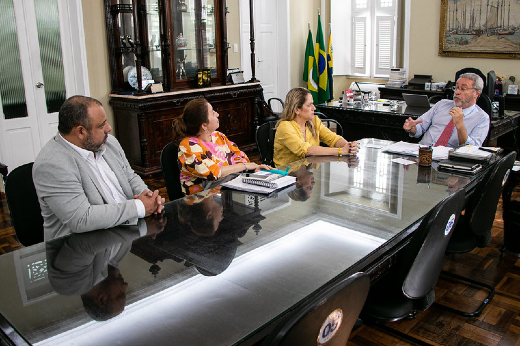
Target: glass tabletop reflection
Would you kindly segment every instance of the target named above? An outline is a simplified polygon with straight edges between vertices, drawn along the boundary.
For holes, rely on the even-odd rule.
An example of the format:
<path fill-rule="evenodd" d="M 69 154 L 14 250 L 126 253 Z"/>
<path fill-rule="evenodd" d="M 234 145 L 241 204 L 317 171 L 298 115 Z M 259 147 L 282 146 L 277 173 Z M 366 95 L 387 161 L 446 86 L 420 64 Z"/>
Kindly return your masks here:
<path fill-rule="evenodd" d="M 181 345 L 229 345 L 243 341 L 337 278 L 351 274 L 350 269 L 415 224 L 430 210 L 452 192 L 467 185 L 472 179 L 439 173 L 433 167 L 405 166 L 391 162 L 396 156 L 382 151 L 381 147 L 391 142 L 373 139 L 363 139 L 357 157 L 311 157 L 289 164 L 290 174 L 297 178 L 294 189 L 269 197 L 215 187 L 202 193 L 167 203 L 163 218 L 148 218 L 137 225 L 72 235 L 0 256 L 0 264 L 4 278 L 1 283 L 0 312 L 28 342 L 43 345 L 74 345 L 110 344 L 141 345 L 145 343 L 167 344 L 172 340 Z"/>

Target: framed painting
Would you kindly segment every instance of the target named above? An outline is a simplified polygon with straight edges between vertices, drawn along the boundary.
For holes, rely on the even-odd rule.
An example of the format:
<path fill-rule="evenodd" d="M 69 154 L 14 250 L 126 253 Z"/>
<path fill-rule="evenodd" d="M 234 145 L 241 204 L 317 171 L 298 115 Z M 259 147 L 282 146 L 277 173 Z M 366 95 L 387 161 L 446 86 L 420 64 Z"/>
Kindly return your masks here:
<path fill-rule="evenodd" d="M 462 57 L 520 59 L 520 0 L 441 0 L 441 11 L 439 41 L 439 56 Z"/>

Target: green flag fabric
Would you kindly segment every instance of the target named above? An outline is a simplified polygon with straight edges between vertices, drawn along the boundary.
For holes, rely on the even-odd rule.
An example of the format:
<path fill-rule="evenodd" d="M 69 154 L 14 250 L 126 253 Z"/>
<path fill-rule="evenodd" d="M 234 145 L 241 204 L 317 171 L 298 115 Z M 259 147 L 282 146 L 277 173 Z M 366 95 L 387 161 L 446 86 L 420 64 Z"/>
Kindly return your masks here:
<path fill-rule="evenodd" d="M 307 89 L 311 92 L 315 105 L 318 101 L 318 82 L 317 67 L 315 59 L 313 43 L 311 30 L 309 29 L 308 39 L 307 42 L 305 54 L 305 58 L 303 75 L 303 79 L 307 84 Z"/>
<path fill-rule="evenodd" d="M 318 101 L 315 105 L 323 103 L 329 100 L 330 96 L 328 80 L 327 76 L 328 72 L 327 66 L 326 47 L 323 37 L 323 33 L 321 27 L 321 18 L 322 17 L 318 16 L 318 25 L 316 38 L 315 55 L 316 60 L 318 69 Z"/>

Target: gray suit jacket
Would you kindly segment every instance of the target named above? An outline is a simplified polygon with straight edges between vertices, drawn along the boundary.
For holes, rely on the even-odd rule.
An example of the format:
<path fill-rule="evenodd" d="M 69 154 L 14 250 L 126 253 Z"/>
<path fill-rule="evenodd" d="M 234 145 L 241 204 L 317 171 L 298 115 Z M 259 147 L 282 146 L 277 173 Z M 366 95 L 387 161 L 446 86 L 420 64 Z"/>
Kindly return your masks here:
<path fill-rule="evenodd" d="M 119 143 L 115 137 L 109 135 L 106 145 L 107 149 L 104 155 L 105 160 L 116 175 L 121 186 L 128 199 L 125 203 L 108 204 L 102 188 L 94 174 L 83 158 L 60 136 L 56 135 L 45 145 L 36 158 L 33 168 L 33 177 L 44 219 L 44 237 L 46 241 L 73 233 L 77 233 L 108 228 L 123 224 L 136 224 L 138 219 L 137 209 L 133 200 L 133 194 L 141 194 L 143 190 L 147 188 L 143 181 L 131 168 Z"/>

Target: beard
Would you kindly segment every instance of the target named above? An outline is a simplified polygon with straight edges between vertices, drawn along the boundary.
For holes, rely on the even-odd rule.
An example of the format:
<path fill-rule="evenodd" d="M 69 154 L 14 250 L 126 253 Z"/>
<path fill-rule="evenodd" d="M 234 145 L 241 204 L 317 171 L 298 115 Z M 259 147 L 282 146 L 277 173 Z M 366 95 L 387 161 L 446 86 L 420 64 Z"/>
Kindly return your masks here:
<path fill-rule="evenodd" d="M 463 105 L 463 100 L 461 98 L 455 97 L 454 96 L 454 100 L 455 106 L 460 107 L 464 106 Z"/>
<path fill-rule="evenodd" d="M 96 152 L 100 150 L 104 145 L 105 144 L 108 137 L 107 133 L 104 138 L 101 142 L 95 142 L 92 137 L 92 133 L 90 132 L 89 132 L 83 144 L 84 149 L 94 152 Z"/>

